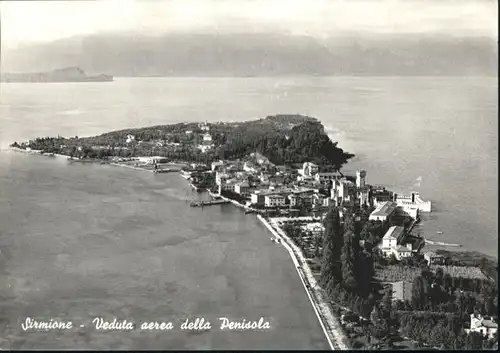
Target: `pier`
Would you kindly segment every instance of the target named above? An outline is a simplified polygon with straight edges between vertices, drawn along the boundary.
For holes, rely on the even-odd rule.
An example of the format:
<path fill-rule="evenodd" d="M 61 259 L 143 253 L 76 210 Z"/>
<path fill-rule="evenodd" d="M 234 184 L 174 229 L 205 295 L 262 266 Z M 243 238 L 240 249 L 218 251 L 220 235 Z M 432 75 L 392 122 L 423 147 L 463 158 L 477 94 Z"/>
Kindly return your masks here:
<path fill-rule="evenodd" d="M 424 239 L 426 244 L 433 245 L 441 246 L 454 247 L 462 247 L 462 245 L 460 244 L 453 244 L 442 242 L 437 242 L 426 239 Z"/>
<path fill-rule="evenodd" d="M 193 207 L 202 207 L 206 206 L 222 204 L 226 204 L 230 203 L 229 201 L 225 200 L 213 200 L 209 201 L 195 201 L 191 202 L 190 206 Z"/>
<path fill-rule="evenodd" d="M 164 173 L 179 172 L 179 170 L 177 169 L 165 168 L 167 169 L 155 169 L 153 172 L 156 174 L 160 173 Z"/>

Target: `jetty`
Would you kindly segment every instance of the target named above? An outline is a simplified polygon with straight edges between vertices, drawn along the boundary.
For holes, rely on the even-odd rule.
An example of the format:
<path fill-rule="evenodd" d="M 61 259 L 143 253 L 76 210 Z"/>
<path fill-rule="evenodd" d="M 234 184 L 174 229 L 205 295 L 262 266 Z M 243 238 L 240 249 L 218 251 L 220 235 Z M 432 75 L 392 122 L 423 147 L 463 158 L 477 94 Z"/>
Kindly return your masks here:
<path fill-rule="evenodd" d="M 180 170 L 176 169 L 167 168 L 165 169 L 157 169 L 152 172 L 156 173 L 154 174 L 163 173 L 178 172 Z"/>
<path fill-rule="evenodd" d="M 193 207 L 201 207 L 213 205 L 226 204 L 230 203 L 229 201 L 221 199 L 221 200 L 200 201 L 195 201 L 191 202 L 190 206 Z"/>
<path fill-rule="evenodd" d="M 433 245 L 441 246 L 454 247 L 462 247 L 462 245 L 460 244 L 453 244 L 442 242 L 437 242 L 426 239 L 424 239 L 426 244 Z"/>

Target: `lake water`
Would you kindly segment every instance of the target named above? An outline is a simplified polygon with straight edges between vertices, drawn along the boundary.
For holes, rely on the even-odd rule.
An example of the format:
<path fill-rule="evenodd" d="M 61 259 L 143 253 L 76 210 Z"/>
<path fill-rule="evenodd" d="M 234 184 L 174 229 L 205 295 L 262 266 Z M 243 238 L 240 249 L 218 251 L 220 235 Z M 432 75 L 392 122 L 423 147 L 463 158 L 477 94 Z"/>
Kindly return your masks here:
<path fill-rule="evenodd" d="M 156 175 L 106 166 L 68 165 L 66 161 L 8 152 L 0 152 L 0 262 L 1 327 L 12 348 L 114 348 L 311 349 L 327 347 L 316 318 L 285 249 L 272 245 L 264 226 L 230 205 L 191 210 L 185 201 L 194 197 L 183 179 L 176 175 Z M 280 113 L 299 113 L 319 118 L 339 146 L 358 155 L 344 170 L 366 169 L 368 183 L 383 184 L 399 192 L 420 191 L 422 198 L 433 201 L 433 212 L 425 217 L 420 232 L 433 240 L 454 243 L 497 257 L 498 165 L 498 125 L 497 80 L 493 78 L 118 78 L 113 83 L 0 84 L 0 147 L 37 136 L 89 136 L 117 129 L 190 121 L 242 121 Z M 270 316 L 273 329 L 268 332 L 209 332 L 190 334 L 177 330 L 164 333 L 100 333 L 86 327 L 75 333 L 21 333 L 18 321 L 27 316 L 43 318 L 58 317 L 84 324 L 96 315 L 140 320 L 179 320 L 190 315 L 214 319 L 219 316 L 253 319 Z"/>

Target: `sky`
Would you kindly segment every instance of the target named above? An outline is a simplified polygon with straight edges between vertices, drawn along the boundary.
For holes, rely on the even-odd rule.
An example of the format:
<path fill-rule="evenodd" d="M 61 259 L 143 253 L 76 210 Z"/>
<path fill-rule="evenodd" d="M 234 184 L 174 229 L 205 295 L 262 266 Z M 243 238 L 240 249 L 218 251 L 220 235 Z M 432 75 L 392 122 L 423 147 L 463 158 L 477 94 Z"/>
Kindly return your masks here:
<path fill-rule="evenodd" d="M 460 36 L 482 36 L 498 39 L 498 11 L 497 2 L 493 0 L 215 0 L 109 0 L 33 1 L 0 1 L 2 47 L 9 49 L 36 42 L 46 42 L 78 35 L 97 34 L 107 32 L 138 31 L 145 34 L 157 34 L 177 32 L 215 31 L 220 33 L 241 32 L 281 32 L 322 37 L 340 36 L 345 32 L 394 33 L 430 33 Z"/>

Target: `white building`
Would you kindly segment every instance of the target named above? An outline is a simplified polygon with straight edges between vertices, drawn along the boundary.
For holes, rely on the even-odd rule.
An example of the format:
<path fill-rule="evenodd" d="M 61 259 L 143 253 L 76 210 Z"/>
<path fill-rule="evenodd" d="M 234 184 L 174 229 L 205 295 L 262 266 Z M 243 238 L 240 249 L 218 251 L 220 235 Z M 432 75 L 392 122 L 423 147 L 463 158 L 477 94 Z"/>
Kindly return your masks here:
<path fill-rule="evenodd" d="M 205 153 L 213 148 L 213 145 L 198 145 L 198 150 L 199 148 L 202 153 Z"/>
<path fill-rule="evenodd" d="M 382 239 L 382 243 L 380 247 L 382 249 L 395 248 L 397 245 L 397 241 L 399 237 L 403 234 L 404 230 L 404 228 L 399 226 L 394 226 L 390 227 L 388 231 L 387 231 Z"/>
<path fill-rule="evenodd" d="M 360 206 L 367 205 L 371 204 L 370 203 L 369 190 L 365 188 L 364 190 L 358 191 L 358 197 L 360 204 Z"/>
<path fill-rule="evenodd" d="M 248 161 L 244 163 L 243 170 L 250 173 L 257 173 L 259 170 L 256 165 L 251 162 Z"/>
<path fill-rule="evenodd" d="M 207 122 L 203 123 L 198 125 L 202 131 L 209 131 L 210 129 L 210 127 L 209 127 Z"/>
<path fill-rule="evenodd" d="M 139 162 L 145 163 L 148 164 L 163 163 L 167 163 L 168 161 L 168 159 L 164 157 L 158 156 L 151 156 L 149 157 L 138 157 Z"/>
<path fill-rule="evenodd" d="M 321 182 L 332 181 L 338 178 L 339 174 L 335 172 L 319 172 L 314 175 L 314 179 L 318 182 Z"/>
<path fill-rule="evenodd" d="M 271 195 L 266 195 L 264 198 L 264 203 L 266 207 L 271 207 L 284 206 L 286 198 L 284 196 L 280 195 L 273 194 Z"/>
<path fill-rule="evenodd" d="M 396 226 L 392 226 L 385 234 L 382 239 L 382 243 L 377 246 L 377 247 L 382 253 L 386 258 L 392 255 L 394 255 L 398 261 L 404 258 L 412 256 L 414 250 L 412 246 L 412 243 L 408 242 L 404 245 L 402 245 L 405 231 L 403 227 Z"/>
<path fill-rule="evenodd" d="M 331 198 L 335 203 L 336 207 L 344 203 L 351 201 L 350 192 L 349 194 L 349 189 L 353 187 L 354 185 L 353 183 L 344 178 L 343 179 L 334 181 L 333 186 L 331 190 Z"/>
<path fill-rule="evenodd" d="M 444 256 L 436 254 L 435 252 L 429 251 L 424 253 L 424 259 L 427 261 L 428 265 L 441 264 L 443 264 L 445 260 Z"/>
<path fill-rule="evenodd" d="M 203 133 L 203 139 L 204 143 L 208 143 L 206 142 L 211 143 L 212 141 L 212 137 L 209 133 L 205 133 L 204 135 Z"/>
<path fill-rule="evenodd" d="M 395 212 L 397 207 L 396 203 L 389 201 L 385 201 L 387 202 L 380 203 L 374 211 L 370 214 L 369 219 L 369 220 L 382 221 L 386 221 L 390 219 Z"/>
<path fill-rule="evenodd" d="M 382 243 L 378 247 L 378 248 L 386 258 L 393 254 L 397 260 L 401 260 L 403 258 L 412 256 L 412 244 L 408 242 L 405 246 L 398 244 L 405 232 L 403 227 L 397 226 L 391 226 L 382 239 Z"/>
<path fill-rule="evenodd" d="M 403 214 L 407 215 L 416 220 L 417 218 L 418 220 L 419 216 L 420 213 L 418 208 L 408 207 L 404 207 L 398 206 L 398 210 L 402 212 Z"/>
<path fill-rule="evenodd" d="M 470 329 L 465 329 L 466 333 L 474 332 L 478 332 L 490 338 L 493 338 L 498 328 L 498 324 L 490 317 L 483 317 L 480 315 L 470 314 Z"/>
<path fill-rule="evenodd" d="M 261 154 L 257 152 L 253 153 L 250 155 L 254 158 L 258 165 L 261 165 L 270 163 L 269 159 Z"/>
<path fill-rule="evenodd" d="M 296 207 L 298 204 L 298 196 L 294 194 L 290 194 L 289 196 L 288 194 L 288 198 L 290 202 L 290 207 Z"/>
<path fill-rule="evenodd" d="M 230 178 L 230 175 L 226 173 L 219 171 L 217 171 L 216 174 L 216 185 L 220 185 Z"/>
<path fill-rule="evenodd" d="M 299 173 L 302 177 L 304 179 L 313 179 L 315 174 L 318 173 L 318 166 L 315 164 L 311 162 L 305 162 L 303 165 L 302 169 L 299 169 Z"/>
<path fill-rule="evenodd" d="M 262 193 L 258 192 L 253 192 L 250 197 L 251 199 L 251 203 L 254 204 L 262 204 L 264 199 L 264 195 Z"/>
<path fill-rule="evenodd" d="M 221 160 L 213 162 L 211 164 L 211 170 L 214 171 L 219 168 L 224 166 L 224 162 Z"/>
<path fill-rule="evenodd" d="M 312 197 L 312 203 L 313 207 L 328 207 L 330 204 L 330 200 L 329 198 L 324 196 L 321 194 L 315 193 Z"/>
<path fill-rule="evenodd" d="M 236 186 L 239 182 L 238 180 L 232 179 L 230 180 L 226 180 L 222 182 L 221 183 L 219 186 L 219 193 L 221 193 L 221 191 L 228 191 L 235 192 L 236 190 Z"/>
<path fill-rule="evenodd" d="M 235 185 L 235 192 L 239 194 L 244 197 L 246 197 L 250 196 L 250 187 L 248 183 L 248 182 L 243 181 L 236 184 Z"/>
<path fill-rule="evenodd" d="M 413 209 L 417 208 L 421 212 L 431 212 L 431 201 L 426 201 L 422 200 L 418 192 L 413 192 L 408 196 L 394 194 L 394 200 L 398 206 L 409 209 Z"/>
<path fill-rule="evenodd" d="M 130 142 L 135 141 L 135 136 L 133 135 L 127 135 L 126 143 L 132 143 Z"/>
<path fill-rule="evenodd" d="M 302 230 L 306 231 L 306 232 L 310 231 L 313 235 L 314 236 L 321 236 L 323 233 L 325 228 L 321 222 L 312 222 L 308 223 L 304 224 L 306 225 L 301 226 Z"/>

